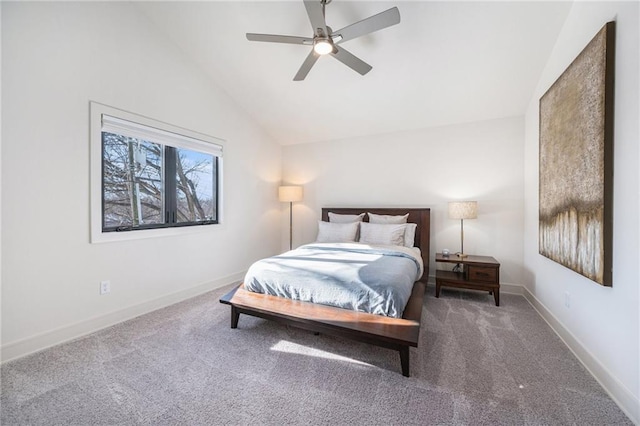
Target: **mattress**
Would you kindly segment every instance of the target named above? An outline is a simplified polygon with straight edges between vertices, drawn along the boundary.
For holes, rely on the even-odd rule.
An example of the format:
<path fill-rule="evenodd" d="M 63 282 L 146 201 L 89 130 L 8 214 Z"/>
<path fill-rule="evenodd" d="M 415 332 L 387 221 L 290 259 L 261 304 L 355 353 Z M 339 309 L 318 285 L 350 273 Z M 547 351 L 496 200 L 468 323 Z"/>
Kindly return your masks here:
<path fill-rule="evenodd" d="M 249 269 L 245 277 L 244 288 L 249 291 L 358 311 L 400 318 L 411 295 L 414 282 L 421 278 L 424 268 L 419 249 L 397 246 L 372 245 L 356 243 L 313 243 L 285 253 L 255 262 Z"/>

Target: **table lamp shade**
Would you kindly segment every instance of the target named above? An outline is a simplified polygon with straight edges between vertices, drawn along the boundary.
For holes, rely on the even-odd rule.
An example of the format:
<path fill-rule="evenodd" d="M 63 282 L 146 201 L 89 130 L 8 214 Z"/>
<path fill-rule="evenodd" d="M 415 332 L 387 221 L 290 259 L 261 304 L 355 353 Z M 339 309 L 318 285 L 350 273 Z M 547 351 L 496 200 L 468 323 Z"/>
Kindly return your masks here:
<path fill-rule="evenodd" d="M 477 219 L 477 201 L 462 201 L 460 202 L 448 202 L 448 215 L 450 219 Z"/>
<path fill-rule="evenodd" d="M 279 201 L 284 202 L 295 202 L 303 200 L 303 186 L 280 186 L 278 190 Z"/>

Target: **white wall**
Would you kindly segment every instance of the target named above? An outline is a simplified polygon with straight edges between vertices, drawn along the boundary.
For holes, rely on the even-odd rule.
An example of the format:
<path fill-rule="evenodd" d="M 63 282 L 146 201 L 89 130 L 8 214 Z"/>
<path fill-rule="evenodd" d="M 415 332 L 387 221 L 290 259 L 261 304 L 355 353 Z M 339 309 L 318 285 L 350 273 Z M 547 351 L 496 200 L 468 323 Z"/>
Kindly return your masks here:
<path fill-rule="evenodd" d="M 2 131 L 1 133 L 2 125 L 2 105 L 0 101 L 0 243 L 2 240 Z M 2 96 L 2 57 L 1 53 L 2 45 L 2 32 L 0 29 L 0 100 Z M 2 294 L 2 244 L 0 244 L 0 312 L 1 314 Z M 0 343 L 2 340 L 2 316 L 0 313 Z M 0 24 L 2 21 L 2 2 L 0 2 Z"/>
<path fill-rule="evenodd" d="M 469 199 L 478 201 L 478 219 L 465 221 L 465 252 L 493 256 L 501 262 L 501 282 L 522 285 L 523 183 L 523 163 L 524 123 L 521 117 L 501 119 L 361 138 L 283 147 L 283 179 L 291 183 L 304 185 L 305 195 L 303 201 L 294 205 L 294 246 L 315 240 L 321 207 L 377 206 L 431 207 L 431 254 L 448 247 L 453 252 L 460 250 L 460 222 L 447 218 L 447 201 Z M 430 275 L 434 275 L 435 265 L 432 261 Z"/>
<path fill-rule="evenodd" d="M 24 354 L 157 307 L 236 280 L 255 259 L 276 253 L 279 249 L 282 207 L 276 197 L 281 170 L 281 148 L 267 137 L 230 98 L 154 27 L 128 3 L 40 3 L 2 2 L 2 184 L 2 352 L 3 360 Z M 89 100 L 99 102 L 210 135 L 225 139 L 224 198 L 224 223 L 195 234 L 103 244 L 89 244 Z M 111 279 L 111 294 L 99 296 L 99 281 Z"/>
<path fill-rule="evenodd" d="M 639 72 L 638 59 L 639 51 L 638 2 L 575 2 L 533 96 L 526 115 L 525 178 L 525 238 L 524 257 L 527 277 L 526 286 L 534 302 L 588 367 L 636 422 L 640 421 L 638 406 L 639 350 L 638 249 L 639 221 L 638 199 L 639 185 L 639 155 L 638 151 L 639 129 Z M 538 100 L 607 21 L 617 20 L 616 49 L 614 175 L 613 288 L 605 288 L 538 254 Z M 564 306 L 565 291 L 570 294 L 570 308 Z"/>

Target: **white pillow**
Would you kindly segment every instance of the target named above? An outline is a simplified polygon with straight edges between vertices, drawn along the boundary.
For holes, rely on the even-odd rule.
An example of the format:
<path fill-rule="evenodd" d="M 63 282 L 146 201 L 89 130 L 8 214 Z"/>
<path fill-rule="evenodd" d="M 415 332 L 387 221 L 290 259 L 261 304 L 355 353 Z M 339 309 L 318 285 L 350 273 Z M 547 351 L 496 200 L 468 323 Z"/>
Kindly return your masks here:
<path fill-rule="evenodd" d="M 373 224 L 365 222 L 361 222 L 360 237 L 359 242 L 369 244 L 377 244 L 403 246 L 405 245 L 405 234 L 407 226 L 406 224 Z"/>
<path fill-rule="evenodd" d="M 369 219 L 369 223 L 376 224 L 403 224 L 407 223 L 407 221 L 409 214 L 403 215 L 381 215 L 370 213 L 368 213 Z"/>
<path fill-rule="evenodd" d="M 414 247 L 416 228 L 417 230 L 417 224 L 413 223 L 407 223 L 406 226 L 404 238 L 404 246 L 409 247 Z"/>
<path fill-rule="evenodd" d="M 341 223 L 362 222 L 363 220 L 365 212 L 358 215 L 354 215 L 338 214 L 332 212 L 328 212 L 329 222 L 336 223 Z"/>
<path fill-rule="evenodd" d="M 351 242 L 355 242 L 360 222 L 342 223 L 334 223 L 319 221 L 319 230 L 316 242 L 323 243 Z"/>

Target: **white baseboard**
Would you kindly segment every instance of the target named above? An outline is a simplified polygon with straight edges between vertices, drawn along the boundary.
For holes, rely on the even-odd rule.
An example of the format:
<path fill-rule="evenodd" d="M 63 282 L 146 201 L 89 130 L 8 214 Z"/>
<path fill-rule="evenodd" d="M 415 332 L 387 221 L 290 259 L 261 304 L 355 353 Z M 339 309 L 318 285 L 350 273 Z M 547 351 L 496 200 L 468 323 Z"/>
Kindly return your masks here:
<path fill-rule="evenodd" d="M 523 295 L 524 288 L 525 287 L 519 284 L 505 283 L 500 283 L 500 293 L 502 294 L 506 294 Z"/>
<path fill-rule="evenodd" d="M 640 424 L 640 400 L 623 384 L 615 377 L 608 370 L 558 319 L 553 313 L 549 310 L 525 287 L 522 287 L 522 294 L 532 306 L 549 325 L 590 373 L 600 384 L 621 409 L 636 425 Z"/>
<path fill-rule="evenodd" d="M 76 323 L 3 345 L 0 349 L 0 359 L 2 363 L 81 337 L 116 324 L 191 298 L 207 292 L 242 280 L 246 272 L 240 272 L 212 281 L 197 285 L 193 287 L 170 294 L 113 312 Z"/>

